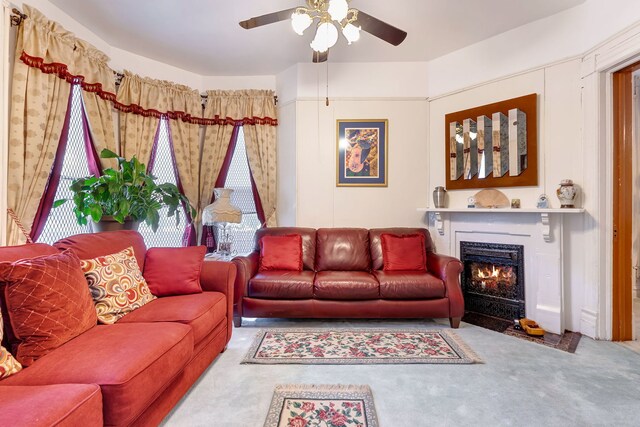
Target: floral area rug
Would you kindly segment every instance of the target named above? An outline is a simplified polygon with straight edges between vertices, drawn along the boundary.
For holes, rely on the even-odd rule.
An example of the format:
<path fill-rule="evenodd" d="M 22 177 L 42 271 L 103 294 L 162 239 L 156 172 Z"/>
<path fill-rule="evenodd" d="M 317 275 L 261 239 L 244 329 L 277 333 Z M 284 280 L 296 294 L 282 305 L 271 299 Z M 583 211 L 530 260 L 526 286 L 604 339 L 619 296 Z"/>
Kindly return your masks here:
<path fill-rule="evenodd" d="M 369 386 L 355 385 L 277 385 L 274 394 L 264 427 L 377 427 L 378 423 L 371 391 Z"/>
<path fill-rule="evenodd" d="M 259 331 L 242 363 L 273 364 L 461 364 L 482 363 L 477 355 L 453 332 L 442 330 L 385 330 L 375 329 L 353 330 L 297 329 L 270 329 Z"/>

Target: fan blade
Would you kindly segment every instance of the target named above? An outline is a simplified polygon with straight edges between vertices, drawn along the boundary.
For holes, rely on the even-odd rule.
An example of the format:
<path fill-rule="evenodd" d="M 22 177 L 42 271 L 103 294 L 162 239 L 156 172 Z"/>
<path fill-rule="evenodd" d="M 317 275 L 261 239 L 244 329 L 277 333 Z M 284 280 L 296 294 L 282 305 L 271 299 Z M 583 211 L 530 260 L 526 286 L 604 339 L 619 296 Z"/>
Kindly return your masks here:
<path fill-rule="evenodd" d="M 277 22 L 284 21 L 291 18 L 291 16 L 297 8 L 288 9 L 256 17 L 253 17 L 247 20 L 239 22 L 239 25 L 245 29 L 249 29 L 270 24 Z"/>
<path fill-rule="evenodd" d="M 358 11 L 358 16 L 355 25 L 360 25 L 363 30 L 395 46 L 397 46 L 403 42 L 407 36 L 406 32 L 376 18 L 361 11 Z"/>
<path fill-rule="evenodd" d="M 321 53 L 319 52 L 313 51 L 313 62 L 315 63 L 319 63 L 326 62 L 328 59 L 328 50 L 326 51 Z"/>

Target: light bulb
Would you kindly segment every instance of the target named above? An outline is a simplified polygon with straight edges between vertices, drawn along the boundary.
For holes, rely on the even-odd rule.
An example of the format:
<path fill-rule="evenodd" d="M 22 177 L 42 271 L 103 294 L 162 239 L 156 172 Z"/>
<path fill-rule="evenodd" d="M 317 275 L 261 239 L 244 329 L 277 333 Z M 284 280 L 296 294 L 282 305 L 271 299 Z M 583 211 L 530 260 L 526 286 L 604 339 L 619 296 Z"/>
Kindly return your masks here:
<path fill-rule="evenodd" d="M 312 18 L 306 13 L 300 13 L 294 12 L 291 16 L 291 23 L 294 30 L 297 34 L 302 35 L 305 30 L 310 26 L 312 22 Z"/>
<path fill-rule="evenodd" d="M 339 22 L 346 18 L 349 8 L 347 0 L 329 0 L 329 6 L 327 11 L 333 20 L 335 20 Z"/>
<path fill-rule="evenodd" d="M 351 43 L 359 40 L 361 27 L 357 27 L 349 22 L 342 30 L 343 35 L 347 40 L 349 45 Z"/>

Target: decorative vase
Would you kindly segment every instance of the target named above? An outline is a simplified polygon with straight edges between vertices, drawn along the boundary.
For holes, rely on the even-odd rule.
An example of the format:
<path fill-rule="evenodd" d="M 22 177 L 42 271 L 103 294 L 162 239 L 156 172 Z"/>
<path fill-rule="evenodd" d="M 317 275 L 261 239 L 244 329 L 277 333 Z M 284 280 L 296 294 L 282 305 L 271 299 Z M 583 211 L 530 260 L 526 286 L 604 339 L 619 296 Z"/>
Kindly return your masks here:
<path fill-rule="evenodd" d="M 438 186 L 434 189 L 433 194 L 434 208 L 444 208 L 445 206 L 445 202 L 446 192 L 447 192 L 443 186 Z"/>
<path fill-rule="evenodd" d="M 112 231 L 129 230 L 133 230 L 137 231 L 140 223 L 140 221 L 133 220 L 131 217 L 126 217 L 124 223 L 120 223 L 113 218 L 113 216 L 108 216 L 104 215 L 98 223 L 91 221 L 89 222 L 91 227 L 92 232 L 96 233 L 99 232 Z"/>
<path fill-rule="evenodd" d="M 560 186 L 556 191 L 557 196 L 561 204 L 561 208 L 574 208 L 574 201 L 576 197 L 577 193 L 577 189 L 572 180 L 566 179 L 561 181 Z"/>

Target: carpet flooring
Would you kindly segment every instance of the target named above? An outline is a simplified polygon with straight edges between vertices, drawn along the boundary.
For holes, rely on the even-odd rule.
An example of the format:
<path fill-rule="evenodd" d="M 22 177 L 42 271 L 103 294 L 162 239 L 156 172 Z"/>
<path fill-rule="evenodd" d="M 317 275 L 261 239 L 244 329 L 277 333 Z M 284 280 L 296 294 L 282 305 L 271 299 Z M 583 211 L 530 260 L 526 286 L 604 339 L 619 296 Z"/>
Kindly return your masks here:
<path fill-rule="evenodd" d="M 443 329 L 449 326 L 447 321 L 360 321 L 284 320 L 261 319 L 244 321 L 246 326 L 234 330 L 227 351 L 218 358 L 164 421 L 165 426 L 263 427 L 276 384 L 368 384 L 372 389 L 380 425 L 390 427 L 421 426 L 637 426 L 640 407 L 640 355 L 618 344 L 583 338 L 574 354 L 557 350 L 465 323 L 455 332 L 483 358 L 484 364 L 450 365 L 239 365 L 258 329 L 275 327 L 280 328 L 426 328 Z"/>

